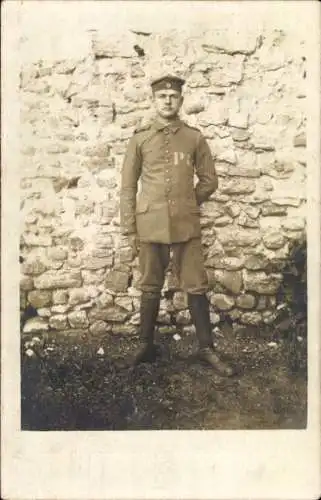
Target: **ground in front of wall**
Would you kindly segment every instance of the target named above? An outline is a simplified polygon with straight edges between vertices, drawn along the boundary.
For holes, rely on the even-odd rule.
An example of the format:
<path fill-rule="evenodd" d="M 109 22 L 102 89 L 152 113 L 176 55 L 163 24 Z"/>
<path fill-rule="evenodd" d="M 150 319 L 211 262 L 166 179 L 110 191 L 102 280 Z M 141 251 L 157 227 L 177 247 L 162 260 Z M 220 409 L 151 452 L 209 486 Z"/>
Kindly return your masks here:
<path fill-rule="evenodd" d="M 198 362 L 194 354 L 197 348 L 194 332 L 185 335 L 180 332 L 159 334 L 157 340 L 160 347 L 160 356 L 154 364 L 146 363 L 134 368 L 130 366 L 131 355 L 139 340 L 134 336 L 110 335 L 89 341 L 61 338 L 53 338 L 28 349 L 22 343 L 21 400 L 21 429 L 26 430 L 142 430 L 172 429 L 177 430 L 200 429 L 208 430 L 257 429 L 297 429 L 306 427 L 307 400 L 306 366 L 293 369 L 293 362 L 289 357 L 289 344 L 282 338 L 271 342 L 271 337 L 260 338 L 260 331 L 233 335 L 230 328 L 222 328 L 216 339 L 218 351 L 239 369 L 238 375 L 230 379 L 221 378 L 210 369 Z"/>

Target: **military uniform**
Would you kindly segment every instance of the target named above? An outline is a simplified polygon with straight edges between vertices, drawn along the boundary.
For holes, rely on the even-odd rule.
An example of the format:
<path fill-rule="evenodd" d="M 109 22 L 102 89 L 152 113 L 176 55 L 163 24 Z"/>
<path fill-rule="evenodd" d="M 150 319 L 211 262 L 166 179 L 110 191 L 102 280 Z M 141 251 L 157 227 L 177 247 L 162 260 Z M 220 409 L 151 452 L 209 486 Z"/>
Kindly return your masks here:
<path fill-rule="evenodd" d="M 200 205 L 219 187 L 213 158 L 209 146 L 200 131 L 177 118 L 166 124 L 157 119 L 144 127 L 137 129 L 129 142 L 122 169 L 120 211 L 122 234 L 131 235 L 136 234 L 140 244 L 139 259 L 141 275 L 140 286 L 143 293 L 141 312 L 141 330 L 142 338 L 149 342 L 152 338 L 150 331 L 157 317 L 160 293 L 164 282 L 165 273 L 169 262 L 170 248 L 173 252 L 173 264 L 175 273 L 179 279 L 181 288 L 188 293 L 189 303 L 192 318 L 197 327 L 197 331 L 201 347 L 206 348 L 212 346 L 208 305 L 205 293 L 208 289 L 207 275 L 205 269 L 201 242 Z M 154 82 L 154 89 L 163 88 L 181 88 L 183 80 L 169 76 Z"/>
<path fill-rule="evenodd" d="M 167 125 L 156 121 L 138 130 L 129 142 L 123 166 L 122 175 L 121 202 L 120 208 L 122 229 L 125 234 L 137 233 L 141 245 L 140 260 L 142 275 L 141 286 L 142 290 L 157 290 L 162 287 L 163 277 L 159 269 L 168 264 L 169 244 L 173 248 L 174 266 L 180 278 L 182 287 L 187 291 L 199 289 L 200 294 L 207 290 L 207 285 L 200 239 L 201 234 L 199 205 L 211 195 L 218 185 L 216 172 L 210 149 L 200 131 L 179 120 Z M 194 188 L 194 173 L 198 178 L 198 182 Z M 136 199 L 139 181 L 140 189 Z M 153 243 L 162 245 L 149 245 Z"/>

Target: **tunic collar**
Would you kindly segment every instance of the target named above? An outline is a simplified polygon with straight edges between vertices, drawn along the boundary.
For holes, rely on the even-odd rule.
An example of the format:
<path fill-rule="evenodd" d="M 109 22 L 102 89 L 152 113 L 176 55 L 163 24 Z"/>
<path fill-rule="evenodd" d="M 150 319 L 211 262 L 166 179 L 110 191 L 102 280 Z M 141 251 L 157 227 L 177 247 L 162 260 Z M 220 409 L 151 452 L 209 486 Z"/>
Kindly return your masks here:
<path fill-rule="evenodd" d="M 153 124 L 153 127 L 158 131 L 162 130 L 166 128 L 170 129 L 174 134 L 183 124 L 183 122 L 179 119 L 176 120 L 168 124 L 165 124 L 156 119 Z"/>

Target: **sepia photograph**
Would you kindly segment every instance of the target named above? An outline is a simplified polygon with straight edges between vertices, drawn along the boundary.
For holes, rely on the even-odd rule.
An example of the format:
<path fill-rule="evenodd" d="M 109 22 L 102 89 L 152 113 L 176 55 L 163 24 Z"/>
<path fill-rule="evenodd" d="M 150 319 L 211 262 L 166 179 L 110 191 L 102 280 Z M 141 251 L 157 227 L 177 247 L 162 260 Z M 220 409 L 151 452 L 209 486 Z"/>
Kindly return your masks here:
<path fill-rule="evenodd" d="M 18 211 L 19 278 L 16 315 L 19 365 L 19 431 L 29 439 L 38 435 L 67 440 L 72 434 L 57 431 L 125 431 L 123 440 L 134 431 L 170 431 L 205 431 L 237 431 L 305 431 L 308 427 L 308 381 L 310 329 L 309 308 L 316 309 L 308 289 L 309 223 L 311 212 L 308 183 L 312 162 L 308 147 L 309 111 L 309 30 L 305 22 L 299 23 L 301 2 L 273 2 L 271 8 L 255 8 L 252 2 L 42 2 L 18 1 L 18 111 L 16 187 Z"/>

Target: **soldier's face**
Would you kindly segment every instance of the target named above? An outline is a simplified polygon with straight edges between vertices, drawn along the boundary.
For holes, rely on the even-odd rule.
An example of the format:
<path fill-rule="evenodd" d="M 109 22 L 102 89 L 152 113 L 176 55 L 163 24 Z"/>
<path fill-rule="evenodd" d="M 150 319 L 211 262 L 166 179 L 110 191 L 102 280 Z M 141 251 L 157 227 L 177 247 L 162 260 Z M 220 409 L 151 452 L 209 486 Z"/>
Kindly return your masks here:
<path fill-rule="evenodd" d="M 153 93 L 153 99 L 154 105 L 158 114 L 163 118 L 171 118 L 176 116 L 180 109 L 183 103 L 183 97 L 181 93 L 175 90 L 169 89 L 164 89 L 162 90 L 158 90 Z"/>

